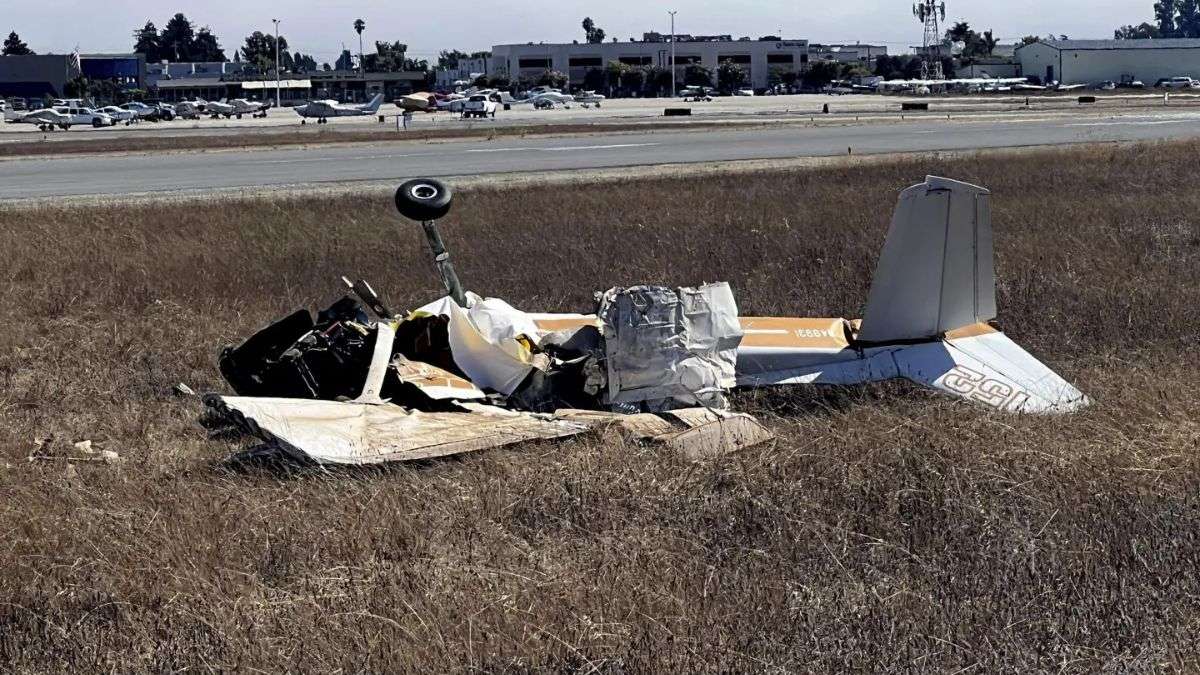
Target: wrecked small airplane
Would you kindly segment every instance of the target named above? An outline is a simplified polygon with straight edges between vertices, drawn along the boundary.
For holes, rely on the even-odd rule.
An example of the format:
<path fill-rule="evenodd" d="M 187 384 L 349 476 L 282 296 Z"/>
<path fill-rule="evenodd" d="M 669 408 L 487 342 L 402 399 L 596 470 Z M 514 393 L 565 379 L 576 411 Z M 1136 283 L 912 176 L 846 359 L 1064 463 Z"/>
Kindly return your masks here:
<path fill-rule="evenodd" d="M 727 392 L 736 387 L 857 384 L 903 378 L 965 400 L 1011 413 L 1067 413 L 1089 405 L 1087 397 L 988 323 L 997 316 L 989 190 L 965 183 L 932 176 L 901 192 L 861 321 L 838 318 L 740 317 L 729 284 L 717 283 L 694 288 L 636 286 L 599 292 L 594 314 L 526 313 L 494 298 L 484 299 L 463 290 L 435 222 L 451 209 L 451 189 L 432 178 L 406 181 L 395 194 L 399 212 L 422 225 L 447 295 L 410 313 L 394 314 L 366 282 L 343 279 L 352 292 L 314 318 L 307 310 L 297 311 L 220 354 L 220 371 L 238 395 L 209 394 L 204 399 L 213 417 L 261 439 L 269 450 L 320 464 L 364 464 L 432 458 L 538 439 L 565 438 L 598 428 L 614 429 L 629 438 L 669 446 L 691 457 L 708 457 L 761 443 L 773 436 L 750 415 L 728 411 Z"/>

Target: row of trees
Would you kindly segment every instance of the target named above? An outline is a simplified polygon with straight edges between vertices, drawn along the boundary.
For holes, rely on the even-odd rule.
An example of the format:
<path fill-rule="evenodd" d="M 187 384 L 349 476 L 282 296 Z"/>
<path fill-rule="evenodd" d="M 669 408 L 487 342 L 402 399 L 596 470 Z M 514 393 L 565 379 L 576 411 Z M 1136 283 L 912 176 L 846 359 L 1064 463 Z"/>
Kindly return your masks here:
<path fill-rule="evenodd" d="M 151 20 L 141 28 L 134 31 L 134 51 L 145 55 L 148 62 L 171 61 L 224 62 L 228 59 L 217 38 L 208 27 L 196 28 L 184 14 L 177 12 L 160 32 Z M 359 68 L 374 72 L 394 72 L 407 70 L 426 71 L 430 68 L 426 60 L 411 59 L 407 57 L 407 45 L 400 42 L 377 41 L 373 54 L 362 54 L 361 36 L 366 24 L 361 18 L 352 24 L 360 39 Z M 247 62 L 263 73 L 274 70 L 276 54 L 276 36 L 256 30 L 244 39 L 244 45 L 233 53 L 233 62 Z M 280 70 L 290 72 L 317 70 L 319 65 L 313 56 L 299 52 L 290 52 L 286 37 L 281 35 L 278 39 Z M 345 50 L 337 61 L 336 68 L 344 70 L 355 69 L 349 50 Z M 327 63 L 322 63 L 319 68 L 326 70 L 334 69 Z"/>
<path fill-rule="evenodd" d="M 145 25 L 133 31 L 134 51 L 145 55 L 148 62 L 169 61 L 223 62 L 227 60 L 225 53 L 220 46 L 216 37 L 207 26 L 196 29 L 183 13 L 177 13 L 167 21 L 164 28 L 160 32 L 153 21 L 147 21 Z"/>
<path fill-rule="evenodd" d="M 1153 21 L 1139 24 L 1122 26 L 1114 31 L 1114 38 L 1119 39 L 1193 38 L 1200 38 L 1200 0 L 1160 0 L 1153 5 Z"/>

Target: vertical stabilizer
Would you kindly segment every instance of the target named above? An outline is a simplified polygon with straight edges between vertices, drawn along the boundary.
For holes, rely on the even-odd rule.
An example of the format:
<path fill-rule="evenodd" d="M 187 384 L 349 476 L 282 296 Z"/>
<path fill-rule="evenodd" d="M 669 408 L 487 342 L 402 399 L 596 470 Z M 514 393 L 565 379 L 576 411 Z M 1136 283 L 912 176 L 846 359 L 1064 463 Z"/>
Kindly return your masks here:
<path fill-rule="evenodd" d="M 994 318 L 996 314 L 993 250 L 990 216 L 989 191 L 984 188 L 944 178 L 928 176 L 925 182 L 902 191 L 875 273 L 859 339 L 866 342 L 887 342 L 935 337 L 952 330 Z"/>
<path fill-rule="evenodd" d="M 370 113 L 374 113 L 378 111 L 383 103 L 384 98 L 383 94 L 376 94 L 371 100 L 363 109 L 364 112 Z"/>

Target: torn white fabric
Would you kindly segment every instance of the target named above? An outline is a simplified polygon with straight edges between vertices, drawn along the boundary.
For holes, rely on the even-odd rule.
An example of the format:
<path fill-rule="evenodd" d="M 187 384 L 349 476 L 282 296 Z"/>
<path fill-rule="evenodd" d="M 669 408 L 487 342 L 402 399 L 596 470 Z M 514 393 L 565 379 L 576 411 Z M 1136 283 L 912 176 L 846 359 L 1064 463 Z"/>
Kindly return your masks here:
<path fill-rule="evenodd" d="M 477 387 L 494 390 L 506 395 L 511 394 L 534 368 L 532 352 L 516 338 L 523 335 L 534 339 L 538 333 L 537 326 L 528 315 L 495 298 L 481 299 L 476 295 L 467 293 L 469 308 L 464 309 L 447 296 L 422 307 L 416 311 L 448 317 L 448 334 L 452 355 L 455 363 Z"/>

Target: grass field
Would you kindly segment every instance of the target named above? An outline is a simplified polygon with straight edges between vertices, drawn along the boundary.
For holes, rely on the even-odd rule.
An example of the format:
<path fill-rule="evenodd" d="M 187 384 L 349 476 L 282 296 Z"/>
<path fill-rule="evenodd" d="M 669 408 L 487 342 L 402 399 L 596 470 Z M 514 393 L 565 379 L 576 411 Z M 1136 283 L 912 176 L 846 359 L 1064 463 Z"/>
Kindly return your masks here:
<path fill-rule="evenodd" d="M 775 445 L 695 465 L 660 451 L 586 439 L 536 444 L 420 465 L 348 474 L 232 470 L 221 462 L 239 443 L 205 436 L 196 401 L 172 396 L 173 384 L 225 392 L 215 366 L 216 350 L 285 312 L 333 300 L 341 273 L 369 278 L 394 306 L 411 307 L 437 296 L 437 283 L 417 228 L 396 218 L 387 199 L 328 198 L 90 207 L 0 208 L 0 318 L 0 665 L 16 671 L 328 670 L 815 671 L 1193 671 L 1200 667 L 1200 369 L 1195 358 L 1200 329 L 1200 195 L 1193 178 L 1200 142 L 887 163 L 865 166 L 570 186 L 475 189 L 461 194 L 443 229 L 468 288 L 532 310 L 589 310 L 592 291 L 618 284 L 732 282 L 744 314 L 858 316 L 897 192 L 934 172 L 992 188 L 1002 325 L 1013 338 L 1096 399 L 1078 416 L 1045 418 L 999 415 L 904 385 L 742 393 L 736 405 L 761 416 L 780 436 Z M 35 438 L 51 435 L 119 452 L 120 465 L 27 460 Z"/>

